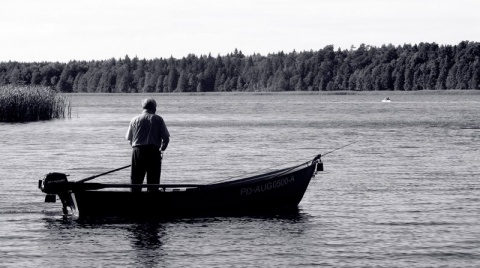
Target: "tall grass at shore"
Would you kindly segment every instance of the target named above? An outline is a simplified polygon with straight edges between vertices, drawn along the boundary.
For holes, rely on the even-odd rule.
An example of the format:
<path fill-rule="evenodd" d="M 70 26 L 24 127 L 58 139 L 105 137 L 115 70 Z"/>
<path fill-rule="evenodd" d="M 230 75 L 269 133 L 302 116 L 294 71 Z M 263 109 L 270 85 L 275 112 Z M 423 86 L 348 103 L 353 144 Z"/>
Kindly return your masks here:
<path fill-rule="evenodd" d="M 14 86 L 8 85 L 6 86 L 0 86 L 0 122 L 24 122 L 42 120 L 49 120 L 55 118 L 71 118 L 71 104 L 69 99 L 65 96 L 61 96 L 51 89 L 46 87 L 36 86 Z"/>

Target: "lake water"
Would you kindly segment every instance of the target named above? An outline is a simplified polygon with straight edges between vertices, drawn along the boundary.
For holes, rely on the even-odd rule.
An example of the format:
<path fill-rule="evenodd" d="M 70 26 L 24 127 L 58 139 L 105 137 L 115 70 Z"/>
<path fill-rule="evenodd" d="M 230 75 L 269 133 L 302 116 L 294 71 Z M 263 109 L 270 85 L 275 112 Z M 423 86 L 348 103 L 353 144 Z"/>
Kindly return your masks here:
<path fill-rule="evenodd" d="M 459 92 L 389 92 L 392 103 L 381 103 L 387 93 L 367 93 L 355 95 L 295 94 L 250 94 L 154 95 L 171 134 L 171 143 L 164 155 L 162 183 L 205 183 L 242 176 L 247 173 L 305 161 L 320 153 L 324 154 L 351 142 L 355 143 L 323 157 L 325 171 L 318 174 L 311 183 L 300 205 L 298 214 L 285 216 L 192 218 L 153 222 L 77 222 L 61 218 L 61 204 L 44 203 L 44 195 L 37 187 L 37 182 L 47 173 L 56 171 L 70 174 L 69 180 L 77 180 L 130 164 L 131 149 L 124 138 L 129 120 L 141 111 L 139 102 L 147 95 L 75 95 L 71 97 L 73 105 L 72 118 L 52 121 L 14 124 L 0 123 L 0 180 L 0 267 L 294 267 L 298 266 L 345 267 L 480 267 L 480 91 L 463 91 Z M 128 169 L 97 178 L 96 182 L 129 183 L 129 173 Z"/>

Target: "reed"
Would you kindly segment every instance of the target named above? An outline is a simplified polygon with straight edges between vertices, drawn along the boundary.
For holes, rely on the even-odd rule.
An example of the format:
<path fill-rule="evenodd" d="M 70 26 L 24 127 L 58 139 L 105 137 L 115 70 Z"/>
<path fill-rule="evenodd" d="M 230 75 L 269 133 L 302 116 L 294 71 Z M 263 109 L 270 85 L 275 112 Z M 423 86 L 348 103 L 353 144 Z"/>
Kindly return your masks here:
<path fill-rule="evenodd" d="M 55 118 L 71 118 L 71 101 L 65 96 L 61 96 L 51 89 L 47 87 L 35 86 L 17 86 L 7 85 L 5 86 L 0 86 L 0 122 L 25 122 L 43 120 L 49 120 Z"/>

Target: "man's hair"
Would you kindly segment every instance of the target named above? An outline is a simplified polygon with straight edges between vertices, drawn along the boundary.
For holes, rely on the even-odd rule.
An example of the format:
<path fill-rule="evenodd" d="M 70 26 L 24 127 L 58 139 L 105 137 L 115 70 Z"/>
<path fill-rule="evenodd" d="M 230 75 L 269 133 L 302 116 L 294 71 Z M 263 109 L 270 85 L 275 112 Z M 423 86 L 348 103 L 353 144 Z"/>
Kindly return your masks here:
<path fill-rule="evenodd" d="M 142 101 L 142 108 L 145 109 L 152 111 L 156 111 L 156 101 L 152 98 L 147 98 Z"/>

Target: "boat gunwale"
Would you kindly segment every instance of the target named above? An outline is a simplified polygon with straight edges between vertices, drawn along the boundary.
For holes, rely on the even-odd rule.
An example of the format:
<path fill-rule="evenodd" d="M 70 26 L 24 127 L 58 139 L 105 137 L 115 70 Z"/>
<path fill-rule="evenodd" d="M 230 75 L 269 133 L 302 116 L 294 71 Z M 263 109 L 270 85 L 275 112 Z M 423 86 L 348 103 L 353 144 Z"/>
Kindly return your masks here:
<path fill-rule="evenodd" d="M 259 174 L 254 176 L 227 181 L 215 182 L 208 184 L 140 184 L 136 185 L 132 184 L 112 184 L 92 183 L 88 183 L 68 182 L 72 186 L 71 188 L 73 192 L 86 191 L 96 191 L 107 188 L 140 188 L 157 187 L 162 189 L 179 188 L 185 188 L 190 191 L 194 190 L 198 191 L 203 190 L 213 189 L 222 187 L 235 186 L 243 184 L 247 184 L 254 183 L 258 181 L 266 180 L 275 178 L 299 171 L 299 170 L 304 169 L 310 167 L 312 160 L 295 166 L 272 171 L 267 173 Z M 94 189 L 88 189 L 88 187 L 92 187 Z M 95 187 L 101 187 L 96 189 Z M 305 167 L 301 167 L 305 165 Z"/>

